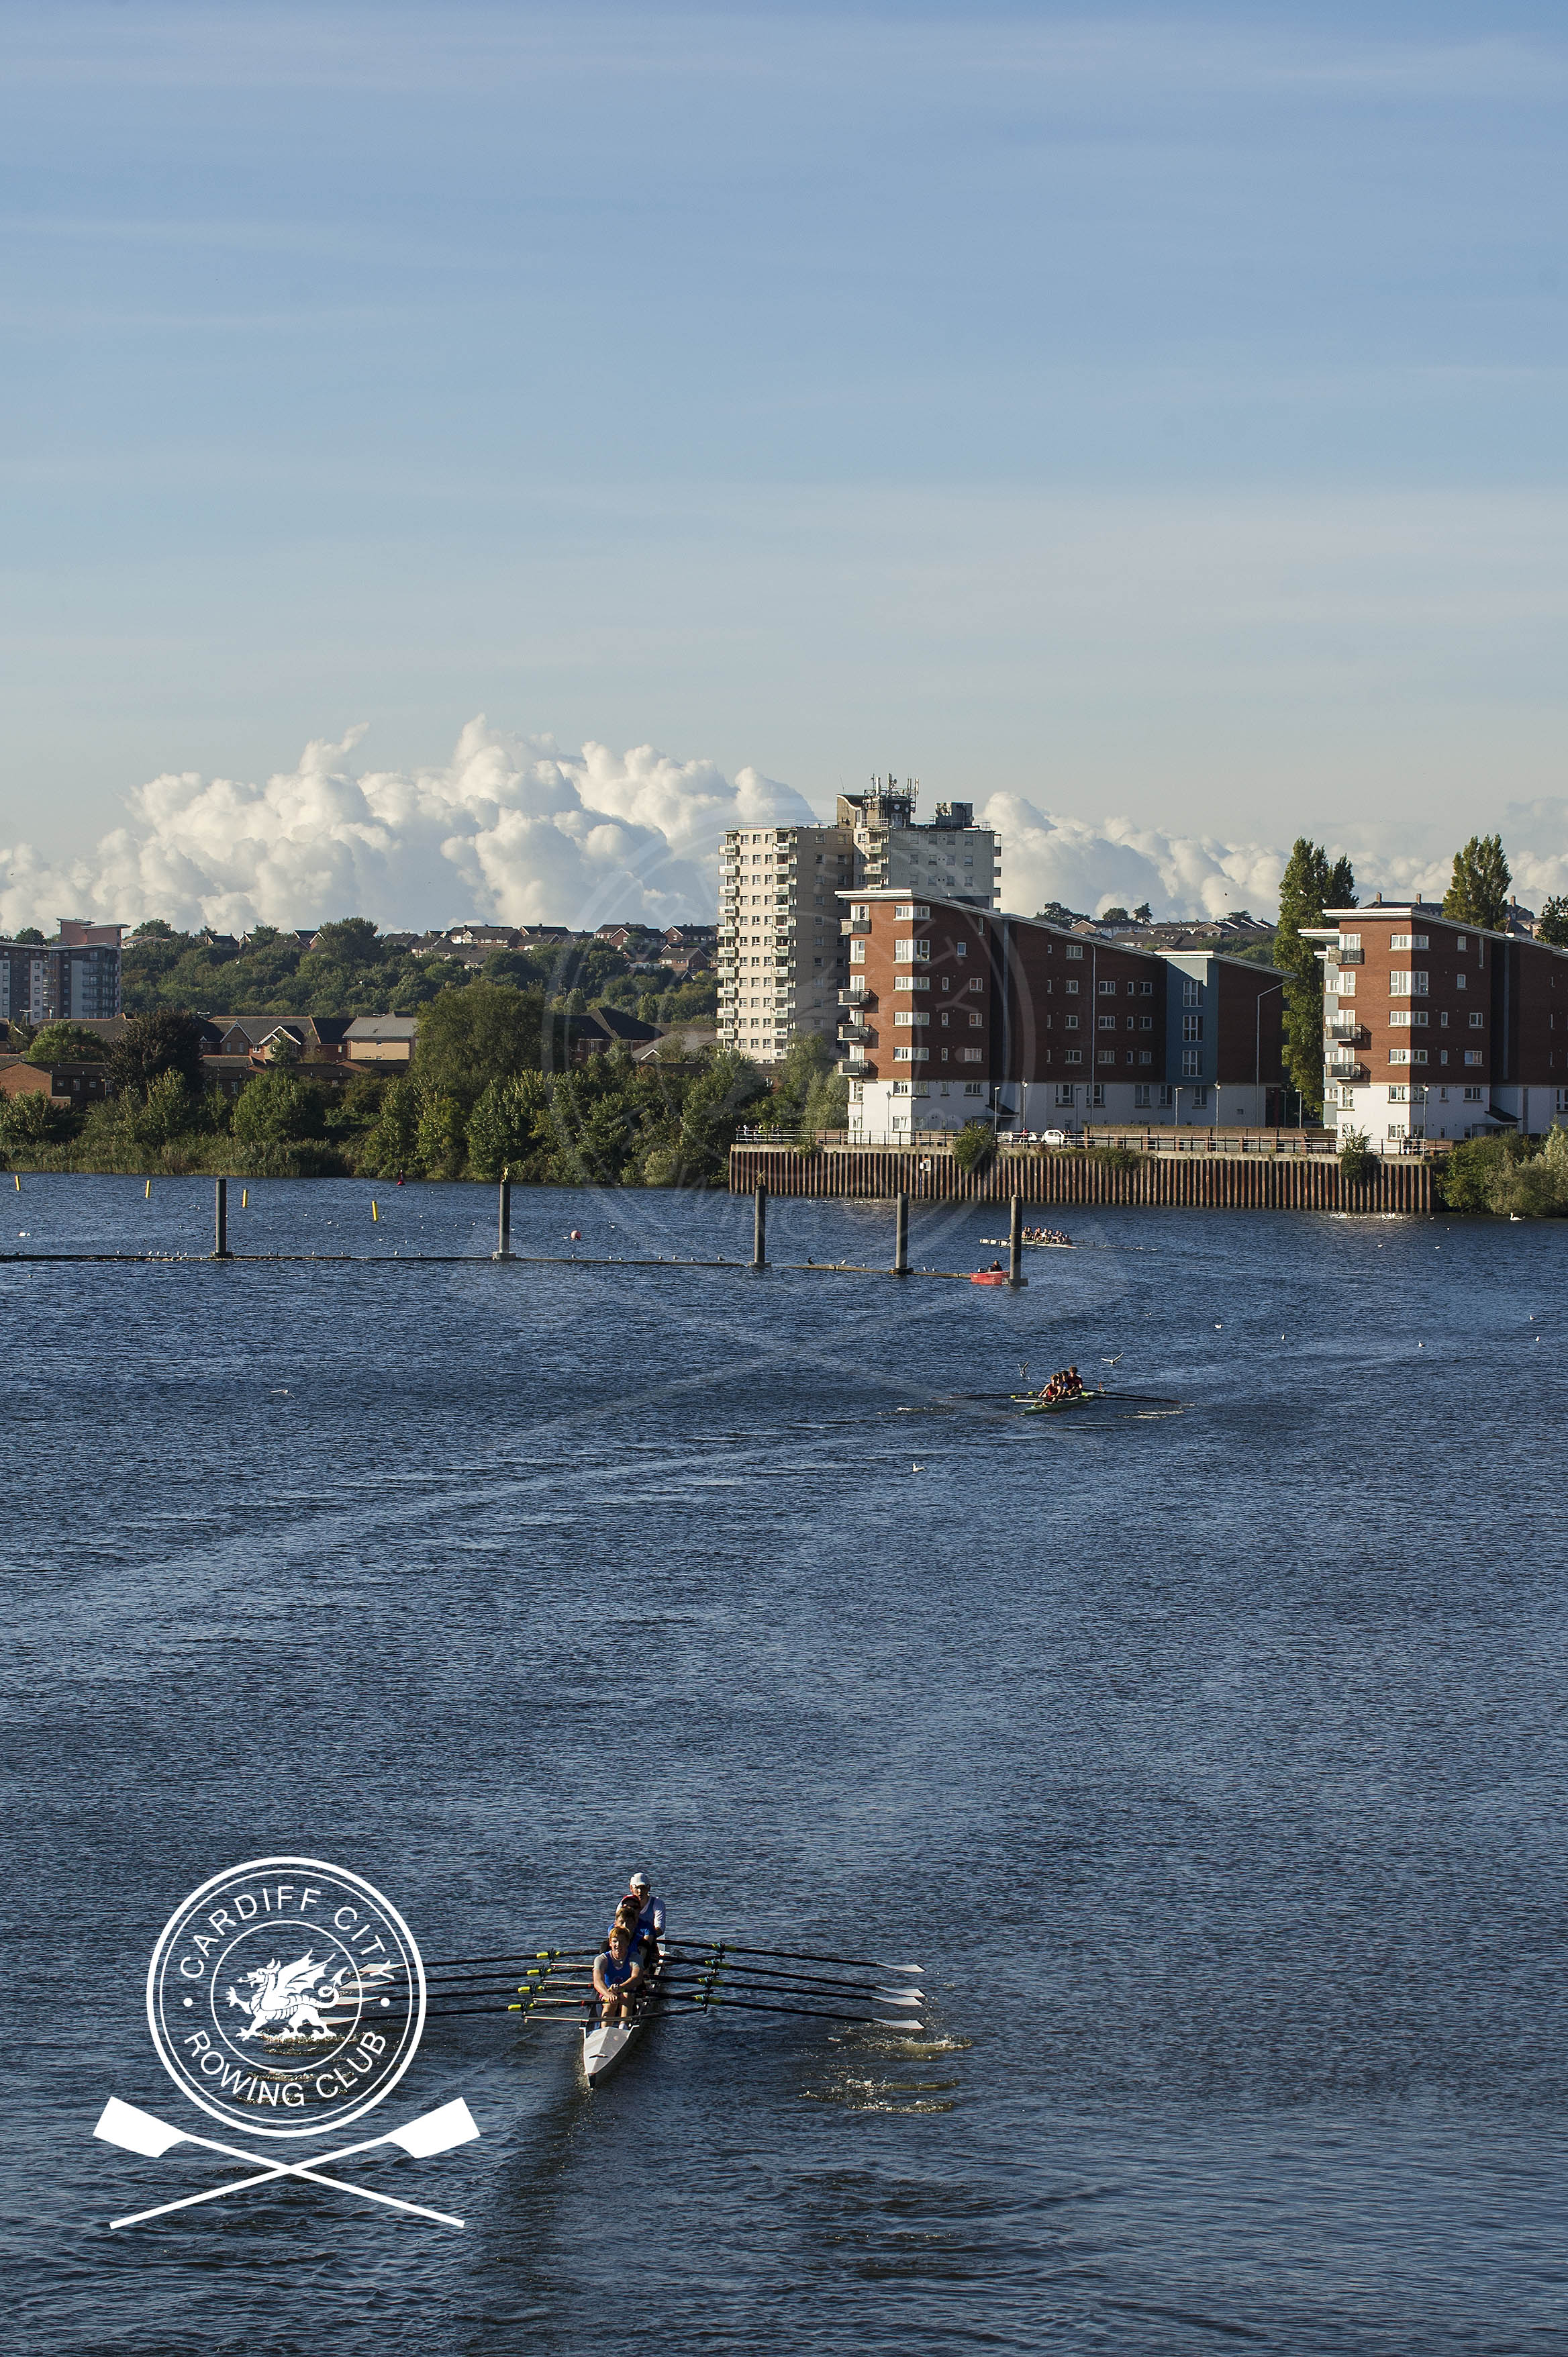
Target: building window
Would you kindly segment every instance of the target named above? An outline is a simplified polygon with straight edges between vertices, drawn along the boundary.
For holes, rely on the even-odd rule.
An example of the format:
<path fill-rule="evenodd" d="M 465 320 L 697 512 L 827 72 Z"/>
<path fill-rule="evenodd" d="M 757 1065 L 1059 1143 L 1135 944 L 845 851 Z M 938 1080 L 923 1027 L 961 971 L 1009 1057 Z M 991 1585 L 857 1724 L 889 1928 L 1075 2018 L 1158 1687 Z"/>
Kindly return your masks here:
<path fill-rule="evenodd" d="M 1140 1065 L 1151 1065 L 1153 1061 L 1153 1055 L 1151 1050 L 1144 1049 L 1139 1052 L 1138 1060 Z"/>
<path fill-rule="evenodd" d="M 1058 1107 L 1070 1107 L 1076 1103 L 1076 1088 L 1071 1084 L 1058 1084 L 1055 1093 L 1055 1100 Z"/>
<path fill-rule="evenodd" d="M 1388 1100 L 1390 1103 L 1401 1103 L 1408 1102 L 1410 1092 L 1407 1084 L 1393 1084 L 1388 1088 Z"/>
<path fill-rule="evenodd" d="M 1199 979 L 1192 976 L 1184 976 L 1182 1004 L 1186 1006 L 1195 1006 L 1202 1004 L 1202 987 Z"/>
<path fill-rule="evenodd" d="M 1391 1066 L 1408 1066 L 1412 1059 L 1412 1051 L 1407 1048 L 1391 1048 L 1389 1052 L 1389 1061 Z"/>
<path fill-rule="evenodd" d="M 863 937 L 851 940 L 849 954 L 849 961 L 852 965 L 863 965 L 865 962 L 865 942 Z"/>
<path fill-rule="evenodd" d="M 1195 1110 L 1203 1110 L 1207 1108 L 1208 1093 L 1208 1087 L 1198 1087 L 1192 1092 L 1192 1103 Z"/>
<path fill-rule="evenodd" d="M 930 1021 L 930 1016 L 925 1012 L 896 1011 L 893 1018 L 895 1028 L 929 1028 Z"/>
<path fill-rule="evenodd" d="M 980 1097 L 983 1092 L 983 1085 L 979 1082 L 965 1082 L 964 1087 L 964 1095 Z"/>
<path fill-rule="evenodd" d="M 1101 1065 L 1114 1065 L 1116 1059 L 1114 1049 L 1102 1049 L 1099 1050 L 1098 1060 Z"/>
<path fill-rule="evenodd" d="M 1140 1083 L 1134 1087 L 1134 1107 L 1140 1109 L 1148 1109 L 1151 1103 L 1151 1085 L 1147 1083 Z"/>
<path fill-rule="evenodd" d="M 1098 1019 L 1098 1028 L 1102 1032 L 1114 1032 L 1117 1027 L 1115 1016 L 1101 1016 Z"/>
<path fill-rule="evenodd" d="M 1154 986 L 1152 981 L 1144 980 L 1139 985 L 1139 991 L 1142 996 L 1148 996 L 1153 995 Z"/>
<path fill-rule="evenodd" d="M 1079 983 L 1076 978 L 1066 981 L 1064 985 L 1065 995 L 1075 996 L 1079 994 Z"/>
<path fill-rule="evenodd" d="M 1064 953 L 1067 960 L 1077 960 L 1081 961 L 1084 953 L 1081 945 L 1076 944 L 1069 944 L 1066 949 Z"/>
<path fill-rule="evenodd" d="M 1064 1028 L 1075 1030 L 1079 1028 L 1079 1018 L 1076 1014 L 1069 1014 L 1064 1017 Z"/>
<path fill-rule="evenodd" d="M 983 982 L 981 978 L 975 977 L 971 980 L 968 985 L 970 992 L 977 995 L 983 991 Z M 960 943 L 958 954 L 962 954 L 962 945 Z"/>
<path fill-rule="evenodd" d="M 1395 970 L 1391 972 L 1389 978 L 1391 996 L 1424 996 L 1428 994 L 1428 973 L 1424 970 Z"/>
<path fill-rule="evenodd" d="M 1184 1015 L 1182 1018 L 1182 1038 L 1185 1042 L 1200 1041 L 1203 1037 L 1203 1017 L 1199 1015 Z"/>
<path fill-rule="evenodd" d="M 966 1047 L 958 1050 L 958 1060 L 973 1063 L 983 1060 L 983 1050 L 973 1047 Z"/>
<path fill-rule="evenodd" d="M 1174 1091 L 1171 1084 L 1160 1084 L 1158 1103 L 1161 1109 L 1170 1110 L 1174 1102 Z"/>
<path fill-rule="evenodd" d="M 1390 1028 L 1427 1028 L 1429 1018 L 1425 1009 L 1391 1008 L 1390 1014 Z"/>
<path fill-rule="evenodd" d="M 1460 990 L 1467 990 L 1467 976 L 1465 973 L 1461 972 L 1455 975 L 1455 987 Z M 1463 945 L 1463 939 L 1461 939 L 1461 948 Z"/>
<path fill-rule="evenodd" d="M 1090 1092 L 1090 1104 L 1096 1109 L 1102 1109 L 1105 1103 L 1104 1087 L 1099 1082 L 1093 1084 Z"/>
<path fill-rule="evenodd" d="M 1467 934 L 1461 933 L 1457 936 L 1456 946 L 1459 952 L 1465 952 L 1467 948 Z M 1463 977 L 1460 977 L 1461 986 L 1463 986 Z"/>
<path fill-rule="evenodd" d="M 954 955 L 959 958 L 964 958 L 967 954 L 967 944 L 964 941 L 961 940 L 954 943 Z M 977 980 L 972 983 L 971 987 L 974 989 L 980 989 L 981 983 Z"/>
<path fill-rule="evenodd" d="M 926 1060 L 926 1052 L 923 1048 L 907 1047 L 895 1047 L 893 1053 L 895 1061 L 910 1062 Z"/>
<path fill-rule="evenodd" d="M 1077 1049 L 1068 1049 L 1064 1055 L 1064 1061 L 1067 1065 L 1075 1066 L 1081 1064 L 1081 1052 Z"/>
<path fill-rule="evenodd" d="M 1201 1051 L 1196 1049 L 1188 1049 L 1182 1051 L 1182 1072 L 1184 1078 L 1194 1078 L 1200 1073 L 1202 1066 Z"/>
<path fill-rule="evenodd" d="M 1338 1094 L 1338 1102 L 1341 1108 L 1353 1109 L 1355 1103 L 1355 1089 L 1348 1085 L 1341 1085 Z"/>
<path fill-rule="evenodd" d="M 1342 950 L 1358 951 L 1362 948 L 1362 936 L 1358 932 L 1341 931 L 1338 937 L 1338 945 Z"/>
<path fill-rule="evenodd" d="M 970 1017 L 970 1025 L 972 1028 L 979 1028 L 983 1027 L 983 1017 L 981 1013 L 972 1011 Z"/>
<path fill-rule="evenodd" d="M 1408 1126 L 1404 1125 L 1391 1124 L 1387 1125 L 1386 1134 L 1387 1138 L 1391 1141 L 1406 1139 L 1409 1134 Z"/>
<path fill-rule="evenodd" d="M 1154 1025 L 1154 1020 L 1151 1015 L 1139 1018 L 1139 1028 L 1143 1031 L 1152 1031 Z"/>
<path fill-rule="evenodd" d="M 1475 1029 L 1484 1028 L 1484 1016 L 1479 1012 L 1470 1014 L 1468 1020 L 1468 1028 Z"/>
<path fill-rule="evenodd" d="M 1099 984 L 1099 996 L 1114 997 L 1116 994 L 1116 985 L 1114 981 L 1101 980 Z"/>
<path fill-rule="evenodd" d="M 1425 934 L 1396 934 L 1391 936 L 1390 948 L 1393 951 L 1409 951 L 1413 950 L 1425 951 L 1430 947 L 1429 936 Z"/>
<path fill-rule="evenodd" d="M 1466 1049 L 1465 1054 L 1465 1061 L 1466 1065 L 1473 1067 L 1481 1065 L 1484 1061 L 1484 1051 L 1477 1049 Z"/>

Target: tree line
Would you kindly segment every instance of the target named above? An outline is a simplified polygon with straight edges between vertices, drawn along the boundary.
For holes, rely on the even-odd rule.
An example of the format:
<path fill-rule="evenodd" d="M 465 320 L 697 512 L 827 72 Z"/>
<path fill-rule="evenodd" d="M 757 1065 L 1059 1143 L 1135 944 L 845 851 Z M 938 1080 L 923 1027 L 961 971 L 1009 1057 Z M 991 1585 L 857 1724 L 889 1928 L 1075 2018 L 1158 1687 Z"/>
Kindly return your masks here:
<path fill-rule="evenodd" d="M 259 926 L 241 943 L 209 934 L 181 932 L 158 918 L 139 925 L 125 942 L 122 963 L 122 1005 L 126 1014 L 195 1008 L 209 1015 L 358 1016 L 381 1014 L 420 1015 L 448 989 L 467 987 L 477 977 L 521 990 L 535 989 L 578 1012 L 596 1000 L 664 1023 L 696 1021 L 716 1011 L 716 985 L 712 975 L 683 984 L 666 967 L 641 974 L 615 944 L 593 937 L 540 950 L 492 949 L 478 971 L 456 956 L 413 956 L 405 946 L 388 942 L 368 918 L 350 917 L 322 925 L 307 951 L 295 934 Z"/>
<path fill-rule="evenodd" d="M 130 1171 L 221 1172 L 265 1177 L 330 1175 L 494 1179 L 507 1173 L 524 1182 L 652 1186 L 723 1184 L 740 1123 L 765 1130 L 842 1128 L 847 1119 L 847 1083 L 833 1074 L 832 1049 L 821 1039 L 800 1039 L 770 1075 L 736 1051 L 709 1049 L 691 1059 L 670 1039 L 653 1060 L 639 1063 L 620 1047 L 572 1061 L 567 1011 L 542 993 L 481 978 L 439 995 L 422 1017 L 413 1066 L 405 1077 L 360 1073 L 344 1086 L 320 1082 L 283 1058 L 250 1081 L 232 1102 L 203 1084 L 201 1024 L 180 1009 L 134 1016 L 113 1045 L 65 1023 L 38 1034 L 28 1052 L 36 1061 L 101 1060 L 112 1093 L 79 1111 L 57 1105 L 46 1092 L 0 1097 L 0 1153 L 11 1166 Z"/>

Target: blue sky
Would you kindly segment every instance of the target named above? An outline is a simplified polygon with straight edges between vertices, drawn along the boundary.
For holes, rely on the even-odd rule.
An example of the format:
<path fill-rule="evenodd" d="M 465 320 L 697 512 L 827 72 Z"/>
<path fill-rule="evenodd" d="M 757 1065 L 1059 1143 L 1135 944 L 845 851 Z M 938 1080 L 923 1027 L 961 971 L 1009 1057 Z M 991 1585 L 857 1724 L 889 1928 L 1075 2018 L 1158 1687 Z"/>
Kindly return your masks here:
<path fill-rule="evenodd" d="M 1568 51 L 1561 12 L 1539 7 L 639 7 L 30 5 L 11 0 L 0 81 L 5 640 L 0 838 L 64 858 L 115 822 L 126 792 L 167 770 L 258 779 L 361 723 L 365 760 L 403 769 L 446 759 L 463 723 L 756 768 L 820 802 L 875 768 L 918 772 L 929 795 L 1015 793 L 1043 810 L 1269 843 L 1336 830 L 1371 856 L 1467 832 L 1525 802 L 1543 853 L 1563 834 L 1563 163 Z"/>

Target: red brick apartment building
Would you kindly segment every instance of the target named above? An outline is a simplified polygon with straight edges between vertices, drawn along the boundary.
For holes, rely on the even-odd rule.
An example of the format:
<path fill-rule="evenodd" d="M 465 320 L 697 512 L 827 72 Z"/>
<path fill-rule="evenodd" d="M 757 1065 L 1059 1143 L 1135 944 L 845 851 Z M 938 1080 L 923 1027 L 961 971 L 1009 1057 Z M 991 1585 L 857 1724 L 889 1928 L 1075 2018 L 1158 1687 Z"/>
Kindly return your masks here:
<path fill-rule="evenodd" d="M 1378 902 L 1361 908 L 1329 911 L 1311 937 L 1324 944 L 1326 1124 L 1364 1134 L 1375 1146 L 1399 1148 L 1407 1139 L 1454 1140 L 1507 1131 L 1538 1134 L 1568 1113 L 1568 952 L 1516 934 L 1461 925 L 1432 906 Z"/>
<path fill-rule="evenodd" d="M 976 1117 L 1007 1126 L 1079 1128 L 1084 1123 L 1279 1125 L 1288 1113 L 1281 1055 L 1283 974 L 1207 950 L 1144 950 L 1077 935 L 1059 926 L 891 888 L 840 894 L 847 905 L 848 986 L 840 990 L 840 1071 L 850 1077 L 850 1131 L 868 1143 L 886 1143 L 922 1128 L 958 1127 Z"/>

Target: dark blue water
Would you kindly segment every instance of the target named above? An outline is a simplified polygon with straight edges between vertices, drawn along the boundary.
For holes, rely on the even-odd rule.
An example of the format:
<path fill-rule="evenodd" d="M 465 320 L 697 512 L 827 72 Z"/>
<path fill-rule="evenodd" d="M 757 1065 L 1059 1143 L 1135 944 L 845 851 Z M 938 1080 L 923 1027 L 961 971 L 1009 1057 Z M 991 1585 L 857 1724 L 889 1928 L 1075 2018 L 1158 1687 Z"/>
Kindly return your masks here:
<path fill-rule="evenodd" d="M 887 2352 L 968 2348 L 1444 2353 L 1563 2347 L 1568 2161 L 1563 1418 L 1568 1232 L 1559 1227 L 1122 1211 L 1076 1219 L 1084 1252 L 1032 1256 L 1026 1293 L 800 1272 L 493 1267 L 488 1192 L 341 1183 L 253 1188 L 237 1247 L 473 1252 L 475 1265 L 0 1265 L 6 1310 L 5 1521 L 7 2346 L 19 2352 L 576 2352 L 655 2327 L 671 2350 Z M 924 1963 L 933 2031 L 910 2051 L 874 2031 L 745 2016 L 660 2023 L 614 2080 L 585 2095 L 567 2038 L 479 2019 L 434 2028 L 388 2118 L 466 2095 L 483 2139 L 440 2159 L 363 2158 L 362 2179 L 468 2219 L 458 2235 L 296 2184 L 112 2237 L 106 2219 L 217 2180 L 229 2166 L 188 2150 L 140 2161 L 91 2138 L 110 2093 L 200 2128 L 152 2054 L 141 1986 L 164 1917 L 210 1872 L 269 1851 L 322 1856 L 369 1876 L 436 1957 L 595 1932 L 628 1868 L 648 1867 L 681 1922 Z M 209 1188 L 26 1178 L 0 1249 L 203 1247 Z M 520 1195 L 518 1248 L 549 1250 L 575 1222 L 589 1250 L 745 1254 L 750 1206 L 715 1199 Z M 1029 1424 L 940 1396 L 1114 1358 L 1113 1383 L 1183 1411 Z M 886 1259 L 885 1208 L 775 1204 L 774 1258 Z M 916 1260 L 972 1265 L 996 1213 L 916 1214 Z"/>

